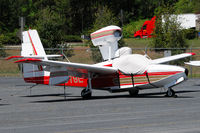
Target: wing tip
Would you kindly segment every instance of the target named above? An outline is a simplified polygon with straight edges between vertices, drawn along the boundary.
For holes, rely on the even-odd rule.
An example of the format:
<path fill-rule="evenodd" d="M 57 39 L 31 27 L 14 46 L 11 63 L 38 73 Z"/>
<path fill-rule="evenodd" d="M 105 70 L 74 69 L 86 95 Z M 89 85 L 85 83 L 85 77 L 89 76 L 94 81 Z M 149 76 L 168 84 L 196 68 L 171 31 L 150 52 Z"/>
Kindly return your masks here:
<path fill-rule="evenodd" d="M 191 52 L 187 54 L 193 55 L 197 55 L 195 53 Z"/>

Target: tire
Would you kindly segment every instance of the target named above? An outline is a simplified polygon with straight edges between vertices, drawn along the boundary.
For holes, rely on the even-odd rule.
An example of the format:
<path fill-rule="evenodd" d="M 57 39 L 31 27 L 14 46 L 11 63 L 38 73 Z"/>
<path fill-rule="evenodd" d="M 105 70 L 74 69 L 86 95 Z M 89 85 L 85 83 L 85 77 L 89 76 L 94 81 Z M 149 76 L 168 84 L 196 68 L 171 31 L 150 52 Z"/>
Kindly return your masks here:
<path fill-rule="evenodd" d="M 84 89 L 81 91 L 81 95 L 83 99 L 87 99 L 91 98 L 92 94 L 93 93 L 89 90 Z"/>
<path fill-rule="evenodd" d="M 166 96 L 169 97 L 175 97 L 175 93 L 174 90 L 170 89 L 170 92 L 169 89 L 166 93 Z"/>

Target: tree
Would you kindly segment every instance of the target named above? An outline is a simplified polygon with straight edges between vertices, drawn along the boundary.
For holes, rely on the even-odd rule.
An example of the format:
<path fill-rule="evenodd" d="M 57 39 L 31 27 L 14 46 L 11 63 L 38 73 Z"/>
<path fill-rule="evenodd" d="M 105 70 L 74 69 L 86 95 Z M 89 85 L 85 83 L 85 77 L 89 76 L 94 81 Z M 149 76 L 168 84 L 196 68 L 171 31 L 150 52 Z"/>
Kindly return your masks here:
<path fill-rule="evenodd" d="M 200 7 L 199 9 L 200 5 L 200 0 L 179 0 L 175 5 L 175 6 L 177 13 L 199 13 L 200 11 Z"/>
<path fill-rule="evenodd" d="M 165 6 L 158 8 L 158 9 L 156 13 L 156 22 L 155 26 L 154 35 L 153 41 L 152 43 L 153 47 L 158 48 L 185 48 L 187 47 L 184 35 L 184 33 L 180 24 L 177 20 L 177 15 L 174 14 L 174 8 L 169 6 Z"/>
<path fill-rule="evenodd" d="M 152 46 L 155 48 L 179 48 L 184 50 L 174 50 L 173 49 L 172 54 L 176 54 L 181 53 L 189 46 L 186 43 L 185 35 L 180 24 L 177 20 L 177 16 L 175 13 L 175 12 L 174 8 L 168 5 L 164 5 L 164 6 L 158 8 L 156 14 L 156 22 L 155 26 L 154 35 L 155 36 L 152 40 L 151 45 Z M 155 51 L 159 51 L 161 50 L 157 50 Z"/>
<path fill-rule="evenodd" d="M 43 42 L 44 47 L 48 48 L 50 47 L 54 48 L 57 47 L 57 44 L 60 44 L 64 35 L 63 28 L 65 21 L 65 17 L 64 17 L 60 14 L 49 9 L 51 8 L 48 7 L 38 12 L 38 20 L 36 22 L 36 28 L 40 34 L 42 42 Z"/>
<path fill-rule="evenodd" d="M 63 45 L 65 49 L 64 53 L 68 56 L 71 56 L 72 52 L 73 53 L 72 49 L 70 49 L 68 45 L 65 45 L 65 40 L 66 28 L 67 24 L 66 23 L 66 18 L 64 12 L 66 11 L 61 9 L 64 9 L 62 8 L 56 9 L 52 7 L 48 7 L 47 5 L 47 7 L 39 11 L 37 15 L 38 16 L 38 20 L 36 22 L 36 28 L 40 34 L 41 40 L 45 48 L 57 48 L 61 46 L 58 44 L 62 44 Z M 56 4 L 60 4 L 58 0 Z M 64 5 L 61 6 L 65 7 Z M 54 9 L 51 9 L 52 8 Z"/>
<path fill-rule="evenodd" d="M 193 11 L 193 7 L 194 9 L 193 5 L 194 6 L 192 2 L 190 1 L 192 0 L 180 0 L 175 4 L 176 10 L 178 13 L 192 13 Z"/>
<path fill-rule="evenodd" d="M 194 4 L 193 12 L 196 13 L 200 13 L 200 7 L 199 9 L 200 5 L 200 0 L 192 0 L 193 6 Z"/>
<path fill-rule="evenodd" d="M 106 6 L 102 6 L 101 8 L 100 6 L 95 14 L 96 19 L 95 20 L 93 25 L 93 29 L 91 30 L 95 31 L 103 27 L 111 25 L 117 25 L 119 24 L 119 20 L 115 17 L 112 11 Z"/>
<path fill-rule="evenodd" d="M 4 49 L 3 48 L 3 43 L 4 35 L 2 33 L 0 36 L 0 57 L 5 57 L 6 55 L 6 53 Z"/>

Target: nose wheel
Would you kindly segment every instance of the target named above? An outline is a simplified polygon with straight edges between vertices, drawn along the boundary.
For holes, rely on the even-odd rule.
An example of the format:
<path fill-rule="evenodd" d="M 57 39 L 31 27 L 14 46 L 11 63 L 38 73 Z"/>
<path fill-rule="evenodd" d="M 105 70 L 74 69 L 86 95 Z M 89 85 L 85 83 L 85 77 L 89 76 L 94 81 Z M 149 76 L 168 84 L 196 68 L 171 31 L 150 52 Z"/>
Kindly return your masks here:
<path fill-rule="evenodd" d="M 92 94 L 92 92 L 88 89 L 84 88 L 86 89 L 84 89 L 81 91 L 81 95 L 83 99 L 87 99 L 91 98 Z"/>
<path fill-rule="evenodd" d="M 177 95 L 176 95 L 174 90 L 172 88 L 168 88 L 168 91 L 166 93 L 166 97 L 177 97 Z"/>

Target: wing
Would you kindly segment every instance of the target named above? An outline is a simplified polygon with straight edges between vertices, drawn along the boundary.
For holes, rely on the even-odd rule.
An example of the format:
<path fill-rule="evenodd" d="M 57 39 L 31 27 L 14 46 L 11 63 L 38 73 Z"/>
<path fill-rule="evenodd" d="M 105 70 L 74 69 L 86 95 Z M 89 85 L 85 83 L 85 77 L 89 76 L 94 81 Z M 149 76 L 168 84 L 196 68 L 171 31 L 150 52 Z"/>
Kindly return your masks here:
<path fill-rule="evenodd" d="M 195 53 L 182 53 L 184 54 L 180 54 L 172 56 L 161 58 L 152 60 L 152 63 L 155 64 L 159 64 L 166 63 L 171 61 L 180 59 L 192 56 L 193 55 L 195 55 Z"/>
<path fill-rule="evenodd" d="M 190 65 L 195 66 L 200 66 L 200 61 L 191 61 L 190 62 L 186 62 L 184 63 Z"/>
<path fill-rule="evenodd" d="M 67 72 L 68 77 L 69 76 L 82 77 L 87 77 L 89 72 L 95 74 L 103 74 L 101 75 L 112 74 L 118 72 L 118 69 L 111 67 L 101 66 L 85 64 L 78 63 L 64 62 L 58 61 L 46 60 L 31 58 L 25 58 L 27 59 L 22 59 L 14 62 L 17 63 L 29 63 L 39 65 L 45 66 L 50 70 L 48 71 L 54 70 L 52 71 L 57 71 L 57 74 L 64 75 L 63 74 L 63 72 Z"/>

